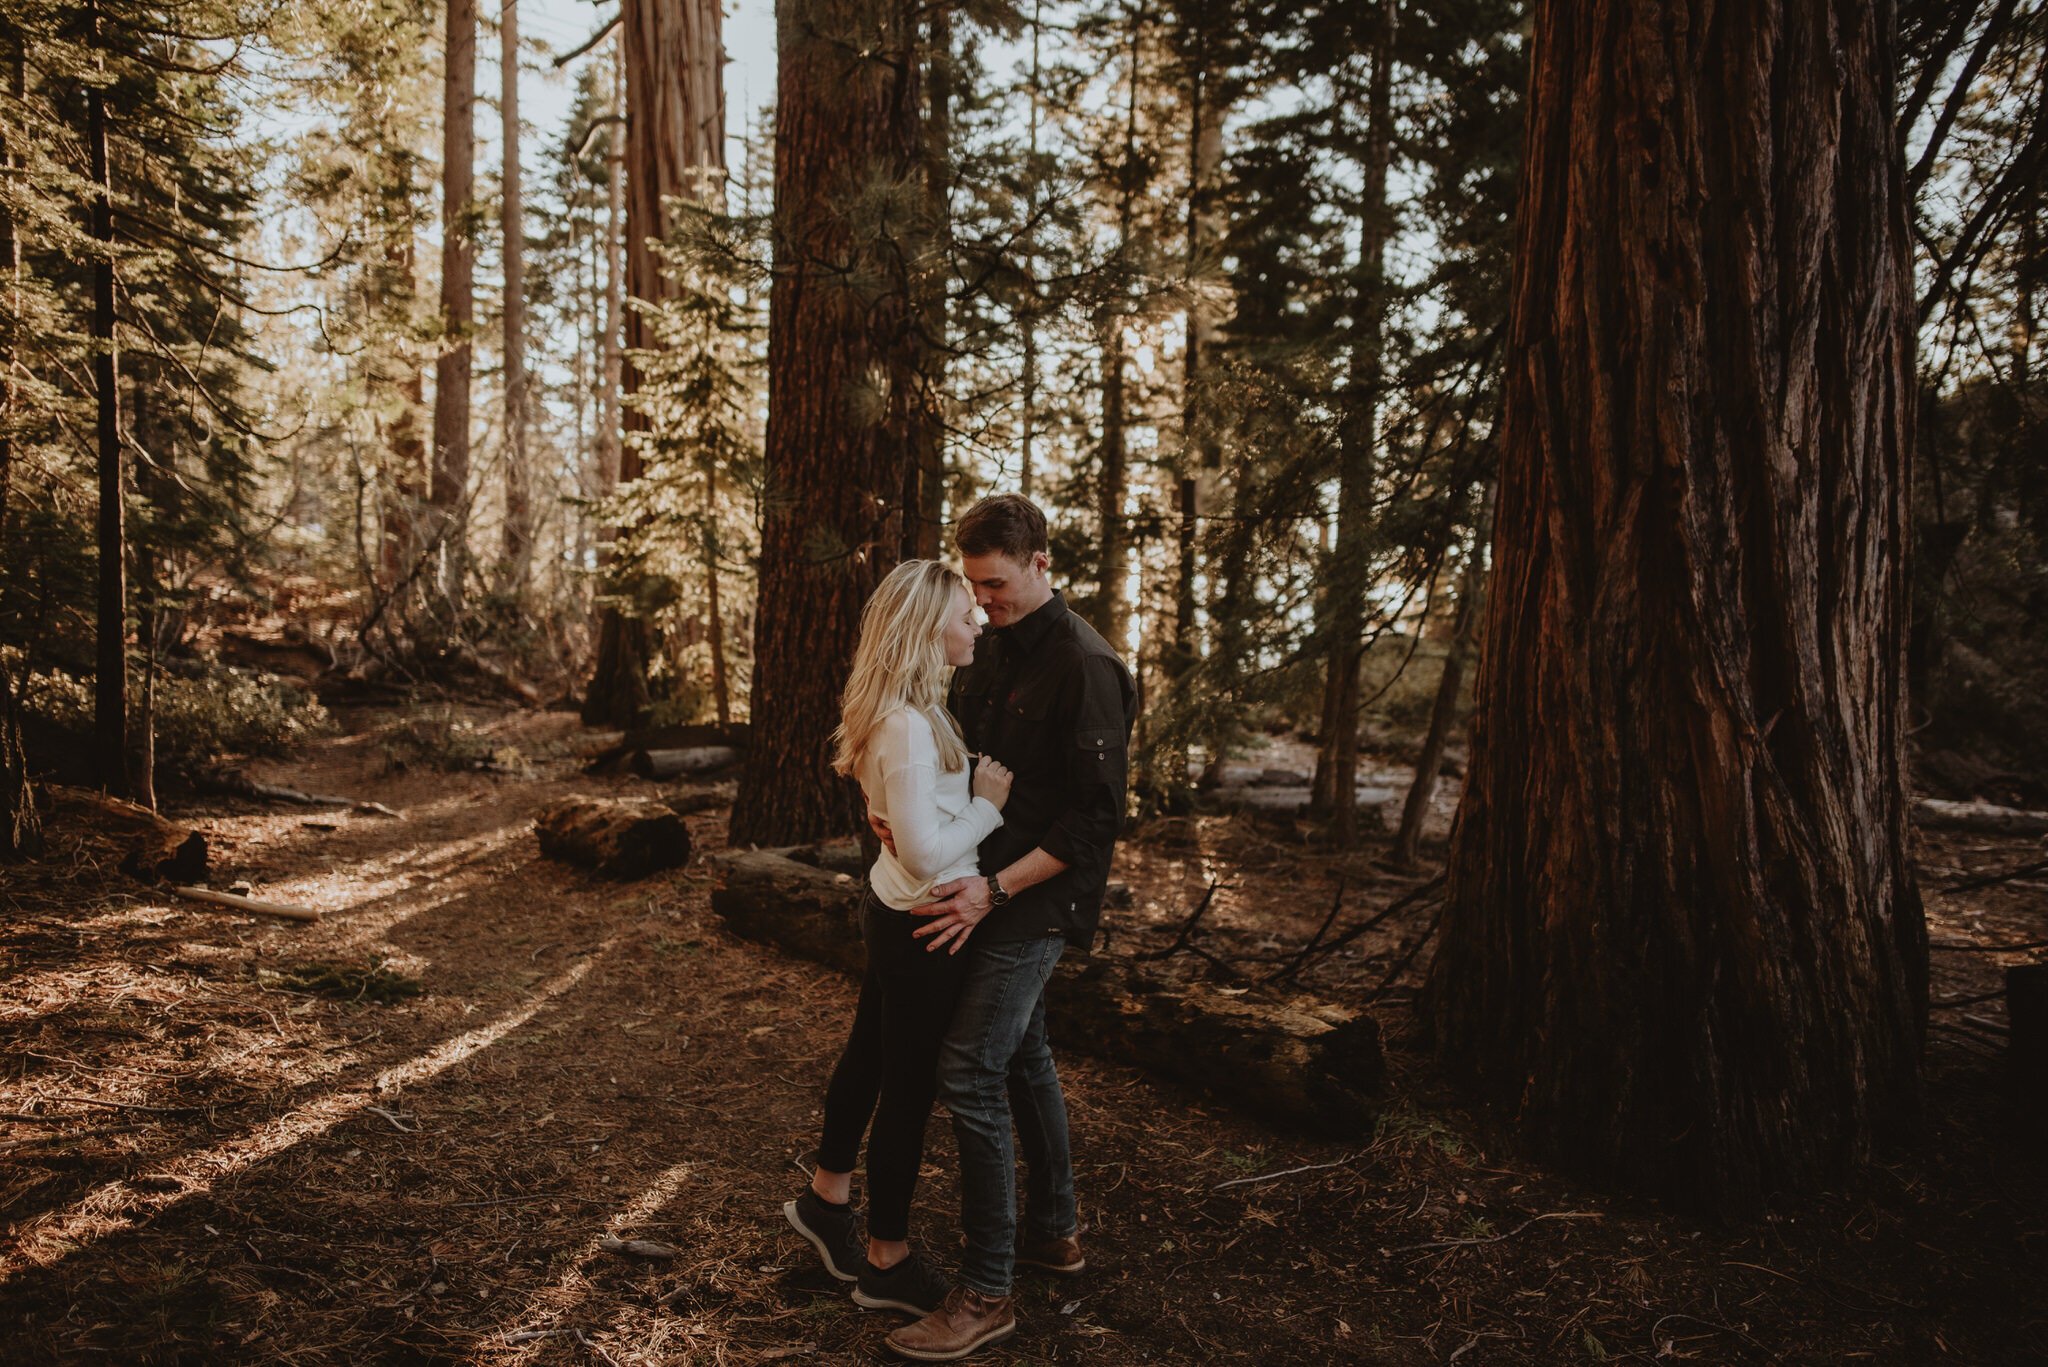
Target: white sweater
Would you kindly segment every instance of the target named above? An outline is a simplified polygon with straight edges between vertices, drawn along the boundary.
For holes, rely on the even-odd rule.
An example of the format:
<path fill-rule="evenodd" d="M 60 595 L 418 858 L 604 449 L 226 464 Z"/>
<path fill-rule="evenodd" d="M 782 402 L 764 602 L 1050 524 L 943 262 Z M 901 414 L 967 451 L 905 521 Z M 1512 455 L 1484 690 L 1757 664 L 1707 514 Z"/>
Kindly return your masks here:
<path fill-rule="evenodd" d="M 971 796 L 969 770 L 941 771 L 932 725 L 924 715 L 904 707 L 883 718 L 864 758 L 859 776 L 871 812 L 889 822 L 896 853 L 884 848 L 869 874 L 872 887 L 882 903 L 902 911 L 929 901 L 930 888 L 941 882 L 977 874 L 976 847 L 1003 822 L 1000 810 L 983 798 Z"/>

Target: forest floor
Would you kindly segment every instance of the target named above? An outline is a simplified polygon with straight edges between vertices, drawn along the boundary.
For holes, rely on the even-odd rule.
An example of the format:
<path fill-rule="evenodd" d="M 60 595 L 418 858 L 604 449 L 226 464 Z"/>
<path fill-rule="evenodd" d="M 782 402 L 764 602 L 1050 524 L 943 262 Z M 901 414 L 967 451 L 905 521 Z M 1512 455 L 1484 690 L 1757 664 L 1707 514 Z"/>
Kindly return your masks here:
<path fill-rule="evenodd" d="M 583 774 L 594 737 L 557 713 L 471 713 L 485 740 L 528 766 L 516 776 L 394 765 L 400 715 L 362 710 L 335 736 L 251 772 L 295 787 L 382 801 L 403 819 L 205 799 L 170 804 L 212 842 L 215 884 L 325 911 L 317 926 L 222 915 L 121 879 L 94 840 L 58 826 L 49 857 L 0 878 L 0 1362 L 712 1364 L 876 1362 L 890 1319 L 856 1309 L 779 1215 L 816 1135 L 822 1086 L 853 1006 L 852 981 L 730 936 L 708 904 L 724 809 L 688 818 L 699 853 L 687 867 L 634 884 L 605 883 L 539 858 L 530 823 L 538 808 L 573 792 L 648 792 L 645 781 Z M 1928 1134 L 1840 1191 L 1720 1228 L 1579 1188 L 1520 1159 L 1493 1123 L 1442 1090 L 1412 1038 L 1412 968 L 1386 981 L 1428 922 L 1419 907 L 1302 970 L 1301 987 L 1379 1016 L 1393 1076 L 1374 1132 L 1334 1138 L 1290 1134 L 1144 1074 L 1063 1051 L 1090 1268 L 1075 1280 L 1022 1277 L 1017 1338 L 985 1357 L 1000 1363 L 1559 1363 L 1678 1360 L 1718 1363 L 2021 1363 L 2048 1356 L 2048 1167 L 2006 1109 L 1998 1001 L 1937 1009 L 1927 1058 Z M 1344 879 L 1343 927 L 1415 885 L 1358 856 L 1315 853 L 1291 821 L 1235 816 L 1152 822 L 1118 856 L 1132 904 L 1111 914 L 1114 951 L 1166 944 L 1213 880 L 1224 884 L 1196 940 L 1226 962 L 1285 952 L 1312 935 Z M 1938 836 L 1917 849 L 1937 943 L 2012 944 L 2048 935 L 2048 896 L 2038 881 L 1946 896 L 1943 882 L 2040 858 L 2037 841 Z M 935 1117 L 916 1235 L 945 1262 L 954 1245 L 951 1134 Z M 1934 954 L 1938 1002 L 1995 992 L 2007 954 L 1945 949 Z M 606 1234 L 672 1244 L 679 1258 L 641 1262 L 601 1250 Z"/>

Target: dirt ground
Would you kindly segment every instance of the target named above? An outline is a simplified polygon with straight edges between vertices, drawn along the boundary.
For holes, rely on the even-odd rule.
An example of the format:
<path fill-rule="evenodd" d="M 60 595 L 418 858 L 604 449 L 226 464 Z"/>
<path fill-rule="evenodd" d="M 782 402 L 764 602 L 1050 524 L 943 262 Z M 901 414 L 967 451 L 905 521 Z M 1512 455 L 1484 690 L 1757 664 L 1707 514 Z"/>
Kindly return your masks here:
<path fill-rule="evenodd" d="M 341 735 L 255 769 L 258 777 L 385 802 L 403 819 L 213 799 L 171 807 L 213 842 L 215 882 L 327 913 L 312 927 L 212 912 L 120 878 L 102 846 L 57 828 L 50 857 L 0 874 L 0 1362 L 712 1364 L 877 1362 L 889 1318 L 856 1309 L 779 1216 L 816 1134 L 822 1086 L 853 1004 L 852 982 L 731 937 L 710 910 L 704 861 L 632 885 L 601 882 L 539 858 L 530 819 L 565 793 L 653 787 L 580 773 L 594 739 L 559 714 L 475 715 L 490 743 L 526 757 L 525 775 L 391 768 L 392 715 L 360 712 Z M 1575 1188 L 1520 1159 L 1492 1123 L 1442 1093 L 1412 1038 L 1408 1008 L 1427 909 L 1418 908 L 1302 969 L 1302 987 L 1374 1011 L 1389 1038 L 1392 1084 L 1374 1131 L 1333 1137 L 1285 1133 L 1173 1085 L 1063 1049 L 1090 1269 L 1071 1281 L 1023 1277 L 1018 1337 L 986 1359 L 1006 1363 L 1566 1363 L 1677 1359 L 1710 1363 L 2015 1363 L 2048 1361 L 2048 1205 L 2040 1141 L 2008 1113 L 1997 1000 L 1975 1002 L 2020 955 L 1937 948 L 1928 1085 L 1928 1134 L 1843 1190 L 1739 1227 L 1703 1228 L 1646 1206 Z M 1344 880 L 1337 930 L 1423 881 L 1310 851 L 1288 818 L 1203 817 L 1153 823 L 1119 857 L 1132 902 L 1111 914 L 1115 952 L 1166 945 L 1212 881 L 1223 885 L 1177 968 L 1217 974 L 1278 966 L 1322 924 Z M 2043 883 L 2016 882 L 1951 897 L 1939 885 L 2040 857 L 2035 841 L 1939 837 L 1918 851 L 1938 946 L 2012 944 L 2048 936 Z M 944 1260 L 954 1243 L 951 1137 L 934 1118 L 917 1236 Z M 608 1233 L 673 1245 L 674 1260 L 638 1261 L 600 1249 Z M 700 853 L 721 843 L 724 810 L 689 817 Z"/>

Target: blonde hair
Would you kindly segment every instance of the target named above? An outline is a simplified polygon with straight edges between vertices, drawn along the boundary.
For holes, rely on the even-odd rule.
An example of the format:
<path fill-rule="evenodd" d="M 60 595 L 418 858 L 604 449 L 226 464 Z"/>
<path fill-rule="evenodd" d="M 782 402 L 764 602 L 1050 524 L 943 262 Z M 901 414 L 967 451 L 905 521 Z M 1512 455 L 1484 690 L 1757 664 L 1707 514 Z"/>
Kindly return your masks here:
<path fill-rule="evenodd" d="M 886 576 L 864 607 L 850 676 L 842 695 L 842 721 L 833 734 L 836 750 L 833 767 L 842 776 L 855 777 L 885 717 L 905 707 L 923 716 L 932 726 L 940 769 L 950 772 L 964 768 L 969 757 L 958 726 L 943 704 L 950 673 L 942 637 L 954 610 L 956 592 L 968 588 L 964 576 L 936 560 L 909 560 L 898 565 Z"/>

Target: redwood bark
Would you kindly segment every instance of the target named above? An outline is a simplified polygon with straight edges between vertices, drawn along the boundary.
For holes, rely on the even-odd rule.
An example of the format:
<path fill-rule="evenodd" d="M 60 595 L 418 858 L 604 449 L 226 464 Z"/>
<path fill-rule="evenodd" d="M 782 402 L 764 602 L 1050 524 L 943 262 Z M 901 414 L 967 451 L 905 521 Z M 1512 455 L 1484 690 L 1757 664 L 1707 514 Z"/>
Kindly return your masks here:
<path fill-rule="evenodd" d="M 437 363 L 429 501 L 442 596 L 458 607 L 464 594 L 466 570 L 466 502 L 469 482 L 471 382 L 474 316 L 473 268 L 474 264 L 474 136 L 476 0 L 447 0 L 444 87 L 442 265 L 440 298 L 443 335 Z"/>
<path fill-rule="evenodd" d="M 722 11 L 718 0 L 625 0 L 622 29 L 626 90 L 625 171 L 625 291 L 631 299 L 660 304 L 675 294 L 652 244 L 667 235 L 664 200 L 682 195 L 700 199 L 723 189 L 724 138 Z M 597 664 L 581 715 L 587 723 L 627 726 L 639 723 L 649 701 L 648 666 L 654 647 L 651 625 L 644 617 L 607 608 L 602 613 Z M 642 311 L 627 309 L 624 319 L 623 393 L 636 393 L 640 380 L 629 353 L 655 345 Z M 626 484 L 643 476 L 643 458 L 637 444 L 628 439 L 620 453 L 619 480 Z M 647 430 L 646 415 L 629 407 L 621 425 L 628 434 Z"/>
<path fill-rule="evenodd" d="M 799 842 L 854 830 L 861 821 L 856 787 L 831 773 L 829 743 L 865 600 L 898 557 L 908 510 L 900 505 L 909 450 L 902 440 L 904 411 L 921 379 L 914 298 L 901 244 L 889 238 L 889 225 L 856 205 L 862 188 L 880 182 L 908 188 L 919 180 L 922 130 L 916 8 L 906 0 L 788 0 L 778 7 L 778 69 L 766 469 L 768 486 L 757 604 L 752 743 L 730 823 L 734 844 Z"/>
<path fill-rule="evenodd" d="M 1511 1105 L 1531 1146 L 1575 1171 L 1701 1206 L 1739 1210 L 1767 1191 L 1823 1182 L 1916 1112 L 1926 929 L 1905 852 L 1904 686 L 1907 520 L 1915 348 L 1889 4 L 1722 8 L 1691 0 L 1537 5 L 1505 393 L 1494 574 L 1473 730 L 1474 760 L 1455 831 L 1443 937 L 1426 1000 L 1443 1062 Z"/>

